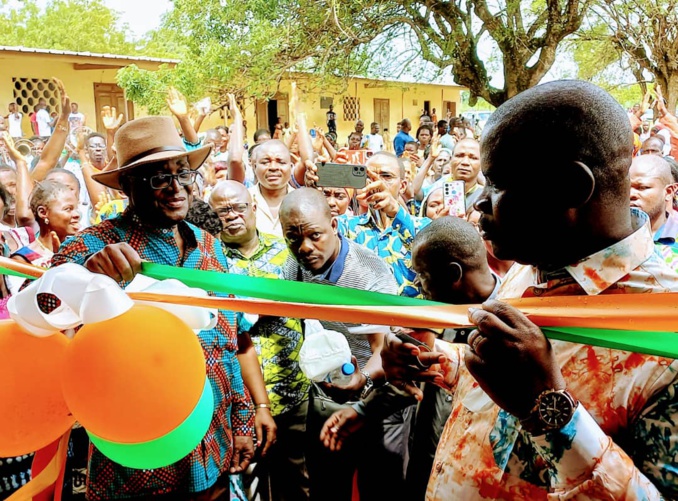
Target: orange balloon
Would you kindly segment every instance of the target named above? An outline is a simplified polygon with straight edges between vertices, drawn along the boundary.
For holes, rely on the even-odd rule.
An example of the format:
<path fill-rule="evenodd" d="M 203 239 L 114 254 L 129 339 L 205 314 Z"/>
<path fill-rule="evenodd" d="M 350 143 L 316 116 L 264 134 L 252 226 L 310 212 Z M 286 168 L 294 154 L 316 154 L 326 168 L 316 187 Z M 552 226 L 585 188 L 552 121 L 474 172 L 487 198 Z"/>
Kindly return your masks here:
<path fill-rule="evenodd" d="M 1 320 L 0 325 L 0 365 L 2 372 L 0 383 L 0 457 L 17 456 L 30 453 L 48 445 L 72 427 L 75 421 L 64 400 L 58 376 L 69 340 L 64 335 L 57 333 L 48 337 L 36 337 L 24 332 L 13 320 Z"/>
<path fill-rule="evenodd" d="M 179 318 L 165 310 L 147 305 L 135 305 L 128 312 L 109 320 L 83 326 L 70 343 L 66 353 L 62 376 L 63 391 L 66 401 L 77 420 L 90 432 L 106 440 L 121 443 L 134 443 L 150 441 L 165 435 L 180 425 L 194 410 L 203 392 L 206 374 L 206 363 L 200 342 L 196 334 Z"/>

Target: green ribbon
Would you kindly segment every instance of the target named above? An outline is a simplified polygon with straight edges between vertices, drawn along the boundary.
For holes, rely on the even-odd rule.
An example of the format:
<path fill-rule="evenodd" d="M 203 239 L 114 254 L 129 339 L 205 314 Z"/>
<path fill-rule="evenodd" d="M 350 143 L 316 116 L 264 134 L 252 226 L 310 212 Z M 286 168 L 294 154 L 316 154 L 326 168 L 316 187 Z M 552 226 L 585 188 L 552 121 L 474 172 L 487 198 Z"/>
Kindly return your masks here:
<path fill-rule="evenodd" d="M 549 338 L 581 344 L 634 352 L 670 358 L 678 358 L 678 333 L 662 331 L 640 331 L 599 329 L 572 327 L 541 327 L 542 332 Z"/>
<path fill-rule="evenodd" d="M 226 294 L 279 301 L 325 305 L 340 304 L 354 306 L 440 306 L 442 303 L 412 298 L 327 285 L 298 282 L 183 268 L 144 262 L 142 266 L 142 273 L 157 280 L 176 279 L 189 286 Z M 548 327 L 541 329 L 548 338 L 577 343 L 671 358 L 678 358 L 678 333 L 659 331 L 613 330 L 570 327 Z M 17 272 L 0 267 L 0 273 L 31 278 Z"/>
<path fill-rule="evenodd" d="M 442 306 L 442 303 L 407 297 L 327 285 L 284 280 L 190 269 L 143 262 L 141 273 L 157 280 L 176 279 L 191 287 L 195 287 L 210 291 L 246 297 L 279 301 L 327 305 L 338 304 L 354 306 Z"/>

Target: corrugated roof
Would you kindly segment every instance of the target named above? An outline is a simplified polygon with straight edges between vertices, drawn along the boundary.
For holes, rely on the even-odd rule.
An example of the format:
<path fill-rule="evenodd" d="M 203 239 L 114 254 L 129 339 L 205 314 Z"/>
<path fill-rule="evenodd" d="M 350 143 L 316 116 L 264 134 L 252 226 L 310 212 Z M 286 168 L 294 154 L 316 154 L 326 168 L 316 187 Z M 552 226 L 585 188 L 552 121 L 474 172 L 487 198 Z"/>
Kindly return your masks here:
<path fill-rule="evenodd" d="M 176 64 L 181 61 L 174 59 L 168 59 L 143 56 L 122 55 L 114 54 L 70 51 L 64 50 L 48 49 L 32 48 L 21 46 L 0 46 L 0 52 L 19 52 L 37 54 L 45 54 L 71 56 L 96 58 L 116 60 L 139 61 Z"/>

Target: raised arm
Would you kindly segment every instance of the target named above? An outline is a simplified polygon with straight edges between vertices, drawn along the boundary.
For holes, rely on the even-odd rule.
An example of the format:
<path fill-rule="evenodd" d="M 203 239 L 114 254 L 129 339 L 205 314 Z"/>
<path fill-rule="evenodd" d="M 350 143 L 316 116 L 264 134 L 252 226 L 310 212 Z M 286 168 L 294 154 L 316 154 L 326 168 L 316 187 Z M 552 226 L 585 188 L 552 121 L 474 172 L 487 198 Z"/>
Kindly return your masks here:
<path fill-rule="evenodd" d="M 230 140 L 228 146 L 228 179 L 244 183 L 246 172 L 243 158 L 245 153 L 244 146 L 244 131 L 242 114 L 237 104 L 236 99 L 234 94 L 228 94 L 230 108 L 234 121 L 230 128 Z"/>
<path fill-rule="evenodd" d="M 115 134 L 122 123 L 124 117 L 121 112 L 116 118 L 116 107 L 103 106 L 101 112 L 102 121 L 106 130 L 107 158 L 108 162 L 115 158 L 114 141 Z"/>
<path fill-rule="evenodd" d="M 18 226 L 27 226 L 32 227 L 36 232 L 38 228 L 33 214 L 30 208 L 29 201 L 34 184 L 29 172 L 26 159 L 21 154 L 15 147 L 13 140 L 7 131 L 3 132 L 0 140 L 5 143 L 9 156 L 16 166 L 17 179 L 15 219 Z"/>
<path fill-rule="evenodd" d="M 292 97 L 290 101 L 290 108 L 294 107 L 296 117 L 297 131 L 297 140 L 301 161 L 298 168 L 295 169 L 294 176 L 297 182 L 303 186 L 305 182 L 305 176 L 306 170 L 309 165 L 314 165 L 315 157 L 312 141 L 307 126 L 305 113 L 302 112 L 297 89 L 296 82 L 292 82 Z"/>
<path fill-rule="evenodd" d="M 441 148 L 437 131 L 432 139 L 430 152 L 428 157 L 419 169 L 413 181 L 413 191 L 417 200 L 423 200 L 423 194 L 422 187 L 431 166 L 437 158 L 439 156 Z"/>
<path fill-rule="evenodd" d="M 168 106 L 173 115 L 176 117 L 183 133 L 185 141 L 191 144 L 195 144 L 199 143 L 199 139 L 197 133 L 188 116 L 188 109 L 186 101 L 184 97 L 177 89 L 170 87 L 168 90 L 168 94 L 166 100 Z"/>
<path fill-rule="evenodd" d="M 50 170 L 57 166 L 59 159 L 67 141 L 69 130 L 68 123 L 68 119 L 70 107 L 70 99 L 66 92 L 64 85 L 58 78 L 52 78 L 59 91 L 61 103 L 60 115 L 58 117 L 54 131 L 45 145 L 39 160 L 32 172 L 33 179 L 40 181 L 44 179 Z"/>

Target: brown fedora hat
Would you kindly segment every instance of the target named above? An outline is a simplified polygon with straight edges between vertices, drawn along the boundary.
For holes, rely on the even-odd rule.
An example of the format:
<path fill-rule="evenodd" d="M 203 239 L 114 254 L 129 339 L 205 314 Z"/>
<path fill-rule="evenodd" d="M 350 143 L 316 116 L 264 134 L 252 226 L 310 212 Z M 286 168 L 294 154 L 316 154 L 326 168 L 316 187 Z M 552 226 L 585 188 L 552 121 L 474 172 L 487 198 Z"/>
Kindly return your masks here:
<path fill-rule="evenodd" d="M 112 170 L 99 173 L 92 176 L 94 180 L 108 187 L 120 190 L 121 188 L 119 181 L 121 174 L 142 165 L 155 162 L 163 161 L 187 155 L 191 170 L 196 170 L 203 164 L 210 154 L 211 146 L 205 146 L 192 151 L 187 151 L 174 125 L 173 119 L 169 117 L 152 116 L 132 120 L 123 125 L 115 134 L 115 144 L 118 168 Z"/>

